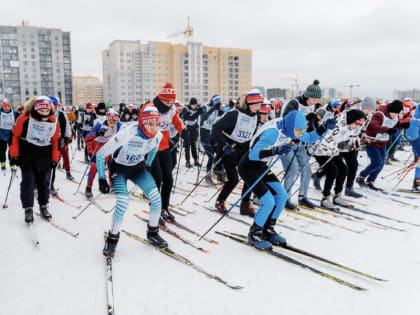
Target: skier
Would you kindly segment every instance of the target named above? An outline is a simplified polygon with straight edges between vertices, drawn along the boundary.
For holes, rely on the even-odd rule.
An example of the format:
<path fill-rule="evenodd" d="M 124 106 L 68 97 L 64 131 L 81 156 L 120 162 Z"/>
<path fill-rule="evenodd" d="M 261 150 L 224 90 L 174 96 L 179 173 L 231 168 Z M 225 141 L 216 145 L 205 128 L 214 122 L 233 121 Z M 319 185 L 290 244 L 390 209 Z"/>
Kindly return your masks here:
<path fill-rule="evenodd" d="M 68 146 L 71 142 L 72 133 L 72 129 L 70 123 L 66 114 L 61 110 L 61 102 L 59 98 L 54 96 L 49 96 L 54 106 L 55 110 L 55 117 L 59 127 L 60 127 L 60 135 L 59 142 L 60 158 L 62 155 L 64 168 L 66 172 L 66 178 L 71 181 L 75 179 L 74 178 L 71 173 L 70 166 L 70 162 L 68 150 Z M 52 170 L 52 175 L 50 193 L 54 196 L 58 196 L 58 193 L 54 186 L 55 182 L 56 172 L 56 166 Z"/>
<path fill-rule="evenodd" d="M 251 89 L 243 99 L 240 106 L 222 116 L 216 123 L 213 128 L 213 133 L 212 137 L 217 145 L 219 151 L 222 155 L 222 162 L 225 169 L 228 180 L 224 185 L 216 201 L 215 208 L 221 213 L 226 213 L 225 202 L 228 197 L 239 181 L 237 167 L 241 158 L 249 148 L 249 143 L 253 136 L 257 127 L 258 118 L 257 113 L 264 100 L 258 89 Z M 250 197 L 249 194 L 242 199 L 240 207 L 240 214 L 254 217 L 254 210 L 250 203 Z M 248 189 L 248 185 L 244 182 L 242 194 Z"/>
<path fill-rule="evenodd" d="M 93 122 L 93 126 L 94 126 L 98 123 L 103 123 L 107 119 L 106 110 L 106 104 L 102 102 L 99 102 L 95 109 L 96 115 L 95 119 Z"/>
<path fill-rule="evenodd" d="M 210 186 L 216 186 L 211 177 L 211 170 L 215 161 L 214 151 L 213 147 L 211 133 L 212 135 L 212 129 L 219 116 L 223 114 L 223 112 L 221 109 L 221 99 L 219 95 L 215 94 L 211 98 L 209 103 L 202 108 L 202 112 L 200 114 L 200 141 L 203 147 L 208 158 L 206 168 L 207 174 L 205 180 L 206 184 Z M 216 167 L 217 169 L 216 174 L 220 182 L 224 181 L 223 171 L 221 170 L 220 163 Z"/>
<path fill-rule="evenodd" d="M 361 171 L 356 181 L 362 187 L 367 187 L 375 191 L 383 190 L 374 185 L 375 180 L 382 169 L 385 161 L 386 145 L 389 139 L 389 135 L 394 135 L 400 128 L 408 128 L 409 124 L 407 123 L 400 123 L 398 117 L 403 109 L 402 101 L 394 100 L 393 102 L 381 107 L 372 117 L 366 129 L 366 135 L 373 140 L 370 144 L 366 146 L 366 151 L 370 160 L 370 164 L 365 169 Z"/>
<path fill-rule="evenodd" d="M 305 117 L 310 113 L 314 113 L 322 95 L 322 91 L 319 86 L 320 82 L 318 80 L 314 80 L 313 84 L 309 85 L 302 96 L 299 96 L 289 101 L 282 111 L 282 117 L 284 117 L 290 112 L 294 110 L 298 110 L 303 113 Z M 297 175 L 299 169 L 301 169 L 308 159 L 308 155 L 304 144 L 295 146 L 291 152 L 281 158 L 284 170 L 288 170 L 284 182 L 286 189 L 288 189 Z M 310 165 L 308 166 L 301 175 L 299 191 L 298 202 L 301 205 L 311 208 L 315 207 L 313 203 L 309 201 L 307 197 L 306 197 L 312 173 Z M 286 203 L 286 207 L 290 209 L 297 210 L 296 206 L 291 202 L 290 197 Z"/>
<path fill-rule="evenodd" d="M 252 138 L 250 145 L 250 151 L 243 155 L 239 164 L 239 172 L 244 181 L 249 186 L 253 185 L 256 181 L 268 168 L 267 163 L 273 156 L 286 154 L 292 150 L 291 141 L 296 139 L 300 139 L 306 143 L 312 143 L 319 139 L 319 134 L 315 130 L 309 133 L 303 131 L 307 128 L 307 123 L 304 115 L 298 111 L 292 111 L 282 119 L 278 118 L 270 121 L 260 128 Z M 275 232 L 274 226 L 284 207 L 288 198 L 288 194 L 273 172 L 270 171 L 254 186 L 253 191 L 259 198 L 261 205 L 254 217 L 254 222 L 249 231 L 248 238 L 249 243 L 254 246 L 261 249 L 271 249 L 272 245 L 286 245 L 286 240 Z"/>
<path fill-rule="evenodd" d="M 162 134 L 159 130 L 160 122 L 160 113 L 151 103 L 142 107 L 139 117 L 138 124 L 124 128 L 107 142 L 99 151 L 96 157 L 99 181 L 99 186 L 101 193 L 106 194 L 111 190 L 105 175 L 105 161 L 106 157 L 112 154 L 112 158 L 109 166 L 111 177 L 111 184 L 116 196 L 116 207 L 113 214 L 111 226 L 103 251 L 103 255 L 113 257 L 119 238 L 122 221 L 128 206 L 129 197 L 127 187 L 127 179 L 129 179 L 143 190 L 150 202 L 150 215 L 147 233 L 147 237 L 150 243 L 158 247 L 165 248 L 169 245 L 159 235 L 159 220 L 161 209 L 161 198 L 155 182 L 149 171 L 152 163 L 158 151 L 159 145 L 162 138 Z M 144 160 L 147 154 L 147 161 Z"/>
<path fill-rule="evenodd" d="M 343 149 L 351 145 L 350 138 L 352 131 L 361 129 L 366 121 L 366 116 L 361 110 L 353 109 L 343 113 L 339 116 L 337 125 L 326 137 L 320 145 L 314 155 L 317 161 L 325 173 L 326 177 L 322 193 L 323 195 L 320 205 L 328 209 L 335 209 L 334 205 L 346 207 L 351 207 L 351 203 L 341 198 L 344 182 L 346 178 L 348 167 L 344 162 L 343 158 L 340 154 L 340 149 Z M 332 187 L 335 181 L 334 196 L 332 200 L 330 196 Z"/>
<path fill-rule="evenodd" d="M 121 124 L 119 121 L 119 115 L 115 110 L 111 108 L 106 115 L 106 119 L 103 123 L 99 122 L 92 128 L 91 132 L 87 135 L 85 139 L 88 153 L 91 161 L 86 188 L 85 189 L 85 195 L 87 199 L 91 199 L 93 197 L 92 188 L 93 182 L 97 172 L 96 157 L 98 151 L 106 144 L 109 139 L 113 136 L 120 130 Z"/>
<path fill-rule="evenodd" d="M 12 131 L 12 143 L 10 147 L 11 164 L 21 167 L 22 177 L 20 193 L 21 202 L 25 212 L 25 222 L 29 224 L 33 222 L 34 189 L 37 188 L 38 192 L 38 200 L 41 216 L 49 221 L 53 217 L 48 210 L 48 205 L 50 190 L 51 169 L 57 165 L 60 153 L 58 147 L 58 142 L 60 130 L 54 115 L 54 108 L 50 99 L 46 96 L 39 96 L 31 99 L 26 104 L 22 115 L 18 117 Z"/>
<path fill-rule="evenodd" d="M 261 105 L 258 111 L 258 127 L 256 128 L 259 128 L 265 124 L 270 118 L 271 114 L 273 111 L 270 103 L 266 102 L 268 101 L 266 99 Z"/>
<path fill-rule="evenodd" d="M 10 102 L 6 99 L 1 103 L 0 118 L 0 158 L 1 168 L 3 172 L 6 168 L 6 155 L 7 147 L 9 143 L 12 127 L 15 121 L 19 115 L 17 112 L 14 112 Z M 11 165 L 11 169 L 14 171 L 15 167 Z M 9 158 L 9 164 L 10 162 L 10 156 Z"/>
<path fill-rule="evenodd" d="M 169 145 L 170 134 L 169 130 L 171 125 L 173 125 L 184 140 L 188 137 L 188 131 L 180 119 L 175 107 L 173 105 L 176 99 L 176 95 L 175 90 L 171 83 L 167 82 L 161 90 L 157 97 L 154 98 L 153 103 L 159 112 L 160 113 L 161 125 L 160 129 L 162 133 L 162 139 L 160 143 L 158 153 L 157 153 L 152 165 L 152 174 L 158 188 L 161 193 L 162 203 L 162 209 L 161 213 L 162 219 L 161 224 L 165 221 L 174 222 L 175 218 L 168 210 L 173 182 L 172 169 L 173 171 L 173 163 Z"/>
<path fill-rule="evenodd" d="M 407 129 L 406 134 L 407 139 L 409 140 L 412 146 L 417 162 L 415 170 L 415 174 L 414 179 L 412 190 L 413 192 L 420 193 L 420 160 L 418 160 L 420 156 L 420 107 L 418 104 L 413 116 L 413 117 L 410 121 L 410 127 Z"/>
<path fill-rule="evenodd" d="M 94 113 L 94 109 L 92 104 L 87 102 L 85 112 L 83 116 L 82 128 L 82 132 L 83 140 L 91 130 L 93 127 L 94 120 L 96 119 L 96 114 Z M 85 155 L 85 162 L 89 161 L 88 157 L 87 148 L 85 144 L 84 157 Z"/>
<path fill-rule="evenodd" d="M 188 168 L 192 167 L 190 160 L 190 150 L 194 160 L 194 166 L 199 166 L 198 156 L 197 151 L 196 142 L 198 138 L 198 118 L 202 110 L 198 105 L 197 98 L 191 98 L 188 106 L 182 113 L 181 117 L 184 121 L 186 125 L 188 130 L 189 138 L 185 142 L 185 153 L 186 167 Z"/>
<path fill-rule="evenodd" d="M 83 146 L 83 132 L 82 128 L 84 119 L 85 109 L 84 105 L 79 105 L 78 110 L 77 109 L 75 113 L 76 117 L 75 125 L 75 129 L 77 136 L 77 150 L 80 151 L 82 146 Z"/>
<path fill-rule="evenodd" d="M 169 144 L 169 148 L 171 155 L 173 167 L 173 170 L 175 167 L 177 162 L 178 144 L 180 137 L 180 136 L 177 129 L 174 125 L 175 124 L 170 124 L 169 127 L 169 133 L 170 137 Z M 174 103 L 174 107 L 175 107 L 180 119 L 182 120 L 182 116 L 181 113 L 182 113 L 184 109 L 184 105 L 178 101 L 176 100 Z"/>

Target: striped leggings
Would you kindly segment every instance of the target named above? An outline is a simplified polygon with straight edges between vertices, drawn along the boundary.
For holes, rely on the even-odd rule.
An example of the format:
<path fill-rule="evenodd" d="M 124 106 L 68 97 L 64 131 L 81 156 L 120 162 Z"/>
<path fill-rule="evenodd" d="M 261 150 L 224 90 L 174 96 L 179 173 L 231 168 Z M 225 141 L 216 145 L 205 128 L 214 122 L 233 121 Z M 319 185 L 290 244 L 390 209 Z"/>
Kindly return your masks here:
<path fill-rule="evenodd" d="M 159 193 L 155 182 L 151 174 L 144 168 L 140 173 L 133 177 L 128 178 L 143 190 L 150 201 L 150 207 L 149 224 L 152 228 L 158 226 L 161 209 L 161 197 Z M 111 233 L 116 234 L 118 233 L 128 206 L 129 197 L 127 187 L 127 176 L 117 173 L 112 175 L 112 184 L 116 197 L 116 202 L 117 202 L 115 210 L 113 214 L 111 228 Z"/>

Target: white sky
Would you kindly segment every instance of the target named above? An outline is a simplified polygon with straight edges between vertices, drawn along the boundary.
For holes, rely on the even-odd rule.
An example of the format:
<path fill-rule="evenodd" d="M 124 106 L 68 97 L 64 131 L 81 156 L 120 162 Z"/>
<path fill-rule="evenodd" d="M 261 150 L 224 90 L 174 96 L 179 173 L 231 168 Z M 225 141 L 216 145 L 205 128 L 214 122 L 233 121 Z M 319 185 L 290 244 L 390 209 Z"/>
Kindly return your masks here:
<path fill-rule="evenodd" d="M 102 66 L 101 53 L 111 41 L 118 39 L 150 41 L 167 41 L 166 37 L 170 34 L 185 28 L 187 15 L 191 16 L 191 22 L 194 29 L 194 40 L 210 46 L 244 48 L 253 49 L 253 85 L 272 87 L 291 87 L 291 78 L 298 74 L 303 88 L 318 77 L 322 86 L 331 86 L 348 93 L 347 84 L 358 84 L 362 87 L 353 90 L 353 95 L 391 98 L 393 89 L 403 89 L 420 88 L 420 80 L 416 79 L 420 68 L 419 58 L 420 50 L 420 2 L 413 0 L 330 0 L 260 1 L 238 0 L 187 1 L 183 0 L 169 1 L 162 0 L 154 1 L 136 0 L 102 1 L 76 0 L 68 1 L 0 0 L 1 25 L 19 25 L 22 20 L 27 20 L 31 26 L 55 27 L 71 32 L 73 69 L 73 75 L 99 75 L 102 79 Z"/>

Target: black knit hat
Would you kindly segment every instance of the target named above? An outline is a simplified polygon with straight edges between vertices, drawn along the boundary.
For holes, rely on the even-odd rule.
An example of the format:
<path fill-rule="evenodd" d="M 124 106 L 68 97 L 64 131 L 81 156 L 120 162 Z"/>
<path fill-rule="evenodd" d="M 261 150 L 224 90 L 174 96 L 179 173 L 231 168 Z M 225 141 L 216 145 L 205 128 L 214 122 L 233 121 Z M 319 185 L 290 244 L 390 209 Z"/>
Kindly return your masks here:
<path fill-rule="evenodd" d="M 363 118 L 366 119 L 366 115 L 360 110 L 356 109 L 350 109 L 346 114 L 346 120 L 347 124 L 351 124 Z"/>
<path fill-rule="evenodd" d="M 320 87 L 319 86 L 320 82 L 316 78 L 313 82 L 313 84 L 309 85 L 303 95 L 308 98 L 321 98 L 322 96 L 322 91 Z"/>
<path fill-rule="evenodd" d="M 392 103 L 388 104 L 388 112 L 396 113 L 400 113 L 403 109 L 403 104 L 402 102 L 398 100 L 394 100 Z"/>
<path fill-rule="evenodd" d="M 100 102 L 99 104 L 98 102 L 97 109 L 97 110 L 102 109 L 106 109 L 106 104 L 104 102 Z"/>
<path fill-rule="evenodd" d="M 197 99 L 193 97 L 190 99 L 190 101 L 189 105 L 198 104 Z"/>

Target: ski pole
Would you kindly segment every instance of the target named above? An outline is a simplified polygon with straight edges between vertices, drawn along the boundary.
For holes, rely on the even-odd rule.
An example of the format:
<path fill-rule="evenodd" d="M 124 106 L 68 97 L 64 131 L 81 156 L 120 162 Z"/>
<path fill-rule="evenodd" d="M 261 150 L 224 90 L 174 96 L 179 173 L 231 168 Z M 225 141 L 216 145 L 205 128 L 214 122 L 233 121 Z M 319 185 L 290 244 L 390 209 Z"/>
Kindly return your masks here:
<path fill-rule="evenodd" d="M 94 203 L 99 196 L 101 196 L 101 193 L 99 193 L 96 197 L 91 199 L 90 201 L 79 213 L 72 217 L 74 219 L 76 219 L 84 212 L 93 204 L 94 204 Z"/>
<path fill-rule="evenodd" d="M 73 195 L 76 195 L 78 192 L 85 176 L 86 176 L 87 171 L 90 166 L 92 161 L 95 156 L 97 147 L 98 147 L 99 143 L 99 140 L 96 145 L 92 155 L 89 161 L 87 166 L 86 167 L 82 177 L 80 181 L 76 191 Z"/>
<path fill-rule="evenodd" d="M 16 169 L 13 169 L 12 172 L 10 179 L 8 188 L 7 192 L 3 206 L 3 209 L 6 209 L 8 207 L 7 202 L 8 197 L 9 193 L 11 187 L 17 172 Z"/>
<path fill-rule="evenodd" d="M 180 150 L 178 162 L 176 175 L 174 184 L 173 189 L 173 191 L 175 191 L 177 182 L 178 175 L 181 161 L 182 154 L 183 144 L 185 145 L 185 141 L 181 141 L 181 148 Z"/>
<path fill-rule="evenodd" d="M 283 155 L 279 155 L 274 161 L 259 177 L 247 190 L 231 207 L 205 232 L 199 239 L 199 241 L 206 235 L 224 218 L 245 196 L 249 194 L 256 185 L 258 183 L 262 180 L 262 179 L 270 170 L 280 159 Z"/>
<path fill-rule="evenodd" d="M 417 157 L 417 160 L 412 163 L 406 171 L 405 173 L 395 186 L 393 187 L 391 191 L 394 191 L 396 188 L 408 174 L 415 166 L 418 162 L 420 160 L 420 156 L 418 159 Z"/>
<path fill-rule="evenodd" d="M 203 152 L 201 162 L 199 166 L 198 167 L 197 174 L 196 183 L 198 183 L 198 181 L 201 170 L 204 160 L 205 155 Z"/>
<path fill-rule="evenodd" d="M 221 186 L 217 188 L 215 193 L 209 198 L 210 199 L 205 202 L 210 202 L 220 191 L 223 187 L 224 186 Z"/>
<path fill-rule="evenodd" d="M 180 204 L 178 204 L 179 206 L 183 204 L 191 195 L 199 186 L 204 179 L 212 172 L 212 169 L 210 169 L 205 176 L 204 175 L 201 179 L 195 186 L 188 194 L 183 200 Z M 216 161 L 213 167 L 214 167 L 219 164 L 222 160 L 225 154 L 224 152 L 221 157 L 220 157 L 218 161 Z M 235 144 L 234 144 L 232 148 L 236 147 L 235 146 Z"/>
<path fill-rule="evenodd" d="M 296 156 L 298 150 L 301 144 L 301 142 L 299 142 L 299 143 L 290 162 L 286 171 L 284 174 L 283 179 L 282 177 L 281 183 L 283 184 L 284 181 L 286 176 L 287 175 L 294 160 Z M 281 174 L 279 173 L 277 176 L 278 176 Z"/>
<path fill-rule="evenodd" d="M 388 177 L 397 173 L 399 173 L 396 175 L 400 175 L 400 173 L 402 173 L 408 168 L 412 165 L 411 164 L 407 166 L 405 166 L 402 168 L 392 172 L 386 175 L 382 176 L 381 175 L 381 179 L 384 179 Z"/>
<path fill-rule="evenodd" d="M 403 133 L 401 132 L 394 140 L 388 149 L 386 150 L 385 157 L 387 157 L 390 151 L 397 142 L 401 137 Z"/>

